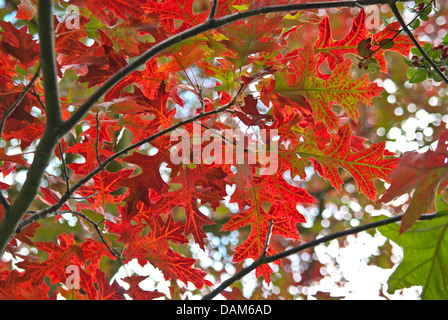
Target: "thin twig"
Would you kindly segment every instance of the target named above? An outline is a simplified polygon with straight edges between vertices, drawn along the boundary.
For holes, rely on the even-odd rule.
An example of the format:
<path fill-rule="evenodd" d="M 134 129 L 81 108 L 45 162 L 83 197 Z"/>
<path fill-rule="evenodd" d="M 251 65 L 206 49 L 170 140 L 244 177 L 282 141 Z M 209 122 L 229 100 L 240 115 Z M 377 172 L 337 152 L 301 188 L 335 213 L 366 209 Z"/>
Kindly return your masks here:
<path fill-rule="evenodd" d="M 446 84 L 448 84 L 448 80 L 443 73 L 434 62 L 426 53 L 421 46 L 410 30 L 406 24 L 399 11 L 395 3 L 390 3 L 389 5 L 391 8 L 395 16 L 402 27 L 424 58 L 441 78 Z"/>
<path fill-rule="evenodd" d="M 96 131 L 95 148 L 96 156 L 98 164 L 100 165 L 101 163 L 99 152 L 99 139 L 100 127 L 98 115 L 98 111 L 97 110 L 96 117 Z"/>
<path fill-rule="evenodd" d="M 66 192 L 70 193 L 70 185 L 68 172 L 64 154 L 62 149 L 62 145 L 60 141 L 58 144 L 59 151 L 61 156 L 61 160 L 63 169 L 64 176 L 66 184 Z"/>
<path fill-rule="evenodd" d="M 97 223 L 88 217 L 84 214 L 80 212 L 76 211 L 70 211 L 70 213 L 72 213 L 81 217 L 86 220 L 94 227 L 105 246 L 107 247 L 111 254 L 119 260 L 122 260 L 123 258 L 121 255 L 114 252 L 113 248 L 109 246 L 109 245 L 106 241 L 103 235 L 103 232 L 99 226 L 104 220 L 103 220 L 98 223 Z"/>
<path fill-rule="evenodd" d="M 71 196 L 70 199 L 77 200 L 86 200 L 92 198 L 97 195 L 102 191 L 100 190 L 99 190 L 94 193 L 88 196 L 83 197 L 79 197 Z"/>
<path fill-rule="evenodd" d="M 218 0 L 211 0 L 210 10 L 208 18 L 208 20 L 213 20 L 215 16 L 218 3 Z"/>
<path fill-rule="evenodd" d="M 274 220 L 271 220 L 270 223 L 268 230 L 268 234 L 267 235 L 265 244 L 261 255 L 259 259 L 264 259 L 266 257 L 269 246 L 270 241 L 272 233 L 273 226 L 274 224 Z"/>
<path fill-rule="evenodd" d="M 44 111 L 46 110 L 46 108 L 42 100 L 40 95 L 36 92 L 35 86 L 33 84 L 33 91 L 30 91 L 30 92 L 38 101 Z"/>
<path fill-rule="evenodd" d="M 31 224 L 39 220 L 53 216 L 56 216 L 62 214 L 71 213 L 76 215 L 86 220 L 93 226 L 100 237 L 105 246 L 106 246 L 113 256 L 122 261 L 123 257 L 118 254 L 109 246 L 104 237 L 101 229 L 99 226 L 103 221 L 103 220 L 97 223 L 90 218 L 84 214 L 78 211 L 70 210 L 62 210 L 60 211 L 56 211 L 51 213 L 51 215 L 47 214 L 42 214 L 42 212 L 28 211 L 31 215 L 23 220 L 19 225 L 18 230 L 17 228 L 17 233 L 19 233 L 25 228 Z"/>

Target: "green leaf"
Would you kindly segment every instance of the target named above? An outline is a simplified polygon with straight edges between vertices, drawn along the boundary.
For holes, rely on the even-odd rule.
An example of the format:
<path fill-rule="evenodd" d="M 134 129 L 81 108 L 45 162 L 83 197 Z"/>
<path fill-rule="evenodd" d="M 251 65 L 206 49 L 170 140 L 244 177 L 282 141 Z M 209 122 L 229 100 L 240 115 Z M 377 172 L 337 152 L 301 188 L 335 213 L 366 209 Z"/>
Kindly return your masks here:
<path fill-rule="evenodd" d="M 391 39 L 382 39 L 379 44 L 379 46 L 383 49 L 390 49 L 394 47 L 394 41 Z"/>
<path fill-rule="evenodd" d="M 409 78 L 409 82 L 412 83 L 416 83 L 421 82 L 427 79 L 428 75 L 428 74 L 427 70 L 416 68 L 410 68 L 407 73 Z"/>
<path fill-rule="evenodd" d="M 419 50 L 418 49 L 414 47 L 415 48 L 411 48 L 411 53 L 414 55 L 421 56 L 421 54 Z"/>
<path fill-rule="evenodd" d="M 443 43 L 448 43 L 448 34 L 447 32 L 443 38 Z"/>
<path fill-rule="evenodd" d="M 421 13 L 420 16 L 419 16 L 422 21 L 425 21 L 429 20 L 429 19 L 428 15 L 427 15 L 423 13 Z"/>
<path fill-rule="evenodd" d="M 438 215 L 448 215 L 448 204 L 443 198 L 443 193 L 441 193 L 437 195 L 435 200 L 436 204 L 436 208 Z"/>
<path fill-rule="evenodd" d="M 443 80 L 437 72 L 433 70 L 431 70 L 430 73 L 431 78 L 435 81 L 440 82 Z"/>
<path fill-rule="evenodd" d="M 417 19 L 413 21 L 410 25 L 411 28 L 413 29 L 417 29 L 420 25 L 420 21 L 421 20 Z"/>
<path fill-rule="evenodd" d="M 372 58 L 368 59 L 367 59 L 365 63 L 366 63 L 367 69 L 370 72 L 374 72 L 380 70 L 380 67 L 378 65 L 378 61 L 376 59 Z"/>
<path fill-rule="evenodd" d="M 366 48 L 367 41 L 368 40 L 364 39 L 360 41 L 357 48 L 358 53 L 361 57 L 365 57 L 369 55 L 371 51 Z"/>
<path fill-rule="evenodd" d="M 414 286 L 422 286 L 422 291 L 421 298 L 425 300 L 444 300 L 448 299 L 448 283 L 447 279 L 448 261 L 448 215 L 442 214 L 435 218 L 425 221 L 418 221 L 410 229 L 399 236 L 400 224 L 391 224 L 378 228 L 379 232 L 403 248 L 404 255 L 401 263 L 396 269 L 390 277 L 388 281 L 388 292 L 392 294 L 397 290 Z"/>

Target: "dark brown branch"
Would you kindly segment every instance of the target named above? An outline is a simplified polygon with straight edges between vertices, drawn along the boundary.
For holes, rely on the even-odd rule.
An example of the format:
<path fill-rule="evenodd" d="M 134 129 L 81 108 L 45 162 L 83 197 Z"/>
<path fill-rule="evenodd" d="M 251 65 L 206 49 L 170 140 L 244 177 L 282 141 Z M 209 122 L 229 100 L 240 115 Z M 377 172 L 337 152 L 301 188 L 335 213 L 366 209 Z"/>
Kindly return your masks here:
<path fill-rule="evenodd" d="M 66 192 L 70 192 L 70 185 L 68 172 L 66 163 L 64 154 L 62 149 L 62 145 L 59 141 L 58 146 L 58 148 L 61 156 L 61 160 L 62 164 L 64 177 L 66 184 Z"/>
<path fill-rule="evenodd" d="M 210 20 L 214 19 L 215 16 L 218 3 L 218 0 L 211 0 L 210 10 L 208 18 L 208 20 Z"/>
<path fill-rule="evenodd" d="M 36 149 L 34 159 L 28 171 L 26 180 L 23 185 L 21 190 L 2 220 L 0 222 L 0 255 L 2 257 L 8 243 L 14 235 L 20 222 L 26 213 L 29 207 L 34 200 L 38 192 L 42 178 L 62 134 L 59 126 L 62 122 L 59 101 L 57 77 L 54 57 L 55 55 L 54 50 L 52 0 L 39 0 L 39 34 L 41 45 L 41 62 L 44 81 L 47 121 L 44 132 Z M 53 53 L 49 53 L 52 49 Z M 51 55 L 46 56 L 47 53 Z"/>

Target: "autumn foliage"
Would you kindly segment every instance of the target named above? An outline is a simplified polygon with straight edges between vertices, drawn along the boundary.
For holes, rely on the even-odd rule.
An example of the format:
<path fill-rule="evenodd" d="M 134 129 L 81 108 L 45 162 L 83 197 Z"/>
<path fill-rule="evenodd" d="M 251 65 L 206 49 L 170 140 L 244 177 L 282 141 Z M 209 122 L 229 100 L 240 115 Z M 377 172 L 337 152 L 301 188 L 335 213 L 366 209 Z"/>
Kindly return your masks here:
<path fill-rule="evenodd" d="M 241 230 L 238 244 L 228 253 L 238 270 L 246 260 L 277 254 L 280 247 L 270 242 L 271 237 L 290 240 L 295 245 L 303 240 L 297 228 L 307 221 L 301 209 L 319 203 L 308 182 L 317 174 L 322 184 L 327 183 L 340 194 L 348 177 L 354 181 L 358 195 L 371 203 L 386 203 L 417 188 L 399 233 L 405 232 L 429 209 L 448 181 L 446 166 L 446 132 L 436 150 L 425 153 L 398 155 L 387 150 L 385 141 L 373 141 L 357 133 L 361 109 L 374 109 L 374 99 L 380 99 L 384 89 L 369 77 L 369 71 L 388 75 L 386 52 L 408 59 L 415 45 L 397 20 L 378 30 L 367 30 L 365 9 L 356 9 L 338 40 L 332 35 L 331 17 L 316 10 L 301 10 L 255 15 L 217 26 L 206 24 L 237 13 L 275 4 L 300 3 L 305 1 L 218 1 L 213 17 L 209 1 L 152 1 L 142 0 L 108 1 L 71 0 L 54 2 L 53 23 L 60 120 L 55 134 L 64 133 L 54 144 L 49 163 L 34 197 L 5 248 L 6 255 L 19 261 L 14 264 L 7 258 L 0 261 L 0 299 L 126 299 L 181 298 L 176 280 L 207 292 L 217 285 L 197 263 L 189 248 L 192 244 L 205 252 L 209 240 L 206 232 L 226 234 Z M 20 196 L 22 182 L 12 179 L 15 173 L 26 171 L 40 159 L 36 147 L 46 133 L 50 111 L 44 86 L 46 74 L 40 59 L 41 39 L 33 34 L 40 5 L 37 0 L 22 0 L 15 15 L 19 23 L 0 21 L 0 106 L 2 117 L 0 154 L 3 198 L 0 215 L 3 231 L 7 228 L 9 210 Z M 143 290 L 139 285 L 147 277 L 129 273 L 123 280 L 129 286 L 122 286 L 111 279 L 120 267 L 131 261 L 155 267 L 172 283 L 171 296 L 155 290 Z M 226 131 L 244 136 L 247 143 L 260 144 L 260 131 L 268 133 L 261 144 L 268 153 L 278 146 L 270 161 L 236 161 L 239 152 L 247 155 L 251 150 L 236 148 L 234 139 L 224 139 Z M 177 39 L 119 78 L 74 124 L 77 114 L 91 95 L 145 53 L 171 39 Z M 262 264 L 256 268 L 256 275 L 269 284 L 273 273 L 272 265 Z M 70 268 L 76 268 L 80 289 L 66 286 Z M 202 23 L 210 27 L 187 37 L 176 37 Z M 173 160 L 185 143 L 191 152 L 179 163 Z M 380 182 L 388 182 L 391 187 L 379 198 Z M 231 161 L 212 161 L 230 152 Z M 211 139 L 194 140 L 208 132 L 214 133 Z"/>

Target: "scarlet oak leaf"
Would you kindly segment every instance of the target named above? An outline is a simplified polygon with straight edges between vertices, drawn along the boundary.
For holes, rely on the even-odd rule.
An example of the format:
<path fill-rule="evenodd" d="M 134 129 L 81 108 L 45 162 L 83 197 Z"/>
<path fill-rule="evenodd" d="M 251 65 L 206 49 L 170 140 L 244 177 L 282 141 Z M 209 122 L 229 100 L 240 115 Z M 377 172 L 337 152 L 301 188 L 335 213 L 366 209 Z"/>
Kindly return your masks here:
<path fill-rule="evenodd" d="M 32 66 L 39 56 L 39 45 L 36 40 L 34 40 L 32 34 L 27 33 L 27 27 L 22 27 L 21 29 L 17 30 L 11 22 L 0 21 L 0 26 L 3 31 L 2 36 L 0 43 L 0 48 L 3 52 L 8 53 L 19 60 L 22 66 L 26 68 Z"/>
<path fill-rule="evenodd" d="M 319 57 L 319 66 L 327 59 L 331 70 L 335 70 L 336 65 L 344 61 L 344 55 L 349 54 L 358 55 L 358 45 L 363 39 L 371 38 L 372 47 L 370 50 L 375 52 L 373 56 L 377 61 L 381 71 L 387 73 L 386 61 L 383 53 L 388 50 L 397 52 L 407 57 L 413 44 L 410 38 L 404 35 L 399 34 L 401 29 L 399 22 L 395 22 L 388 24 L 386 28 L 375 34 L 370 34 L 365 27 L 366 17 L 364 9 L 363 8 L 355 18 L 348 34 L 342 40 L 333 40 L 331 33 L 329 17 L 325 16 L 319 24 L 319 35 L 317 40 L 314 45 L 315 52 Z M 379 46 L 380 42 L 386 39 L 393 39 L 393 46 L 386 49 Z"/>
<path fill-rule="evenodd" d="M 52 242 L 35 242 L 34 245 L 40 250 L 46 251 L 50 256 L 43 262 L 35 262 L 28 259 L 17 264 L 21 268 L 27 270 L 21 277 L 23 281 L 31 281 L 33 285 L 38 285 L 42 283 L 44 277 L 48 276 L 51 283 L 64 282 L 67 276 L 66 271 L 66 267 L 70 265 L 80 266 L 84 265 L 85 258 L 79 245 L 75 241 L 73 235 L 61 234 L 58 238 L 58 243 Z"/>
<path fill-rule="evenodd" d="M 234 52 L 236 56 L 227 58 L 236 68 L 240 68 L 250 62 L 251 56 L 256 53 L 267 52 L 273 52 L 282 49 L 271 35 L 272 30 L 277 26 L 281 19 L 277 17 L 271 18 L 267 18 L 264 16 L 258 16 L 249 20 L 236 23 L 226 27 L 223 30 L 223 34 L 230 40 L 222 40 L 221 43 Z"/>
<path fill-rule="evenodd" d="M 184 243 L 187 241 L 185 237 L 182 233 L 185 228 L 184 222 L 175 222 L 169 214 L 165 222 L 161 217 L 144 215 L 143 219 L 152 230 L 147 236 L 139 238 L 129 243 L 128 248 L 125 253 L 125 256 L 136 257 L 142 265 L 142 261 L 149 261 L 155 267 L 160 269 L 164 275 L 165 279 L 178 279 L 185 283 L 192 282 L 197 288 L 201 288 L 205 285 L 211 285 L 210 282 L 204 279 L 205 273 L 192 267 L 195 260 L 191 258 L 184 257 L 170 248 L 168 241 L 172 241 L 176 243 Z"/>
<path fill-rule="evenodd" d="M 70 3 L 82 7 L 87 7 L 92 13 L 96 17 L 109 26 L 112 26 L 114 21 L 116 21 L 108 12 L 114 13 L 118 17 L 123 19 L 127 19 L 129 17 L 137 17 L 143 14 L 142 5 L 145 1 L 137 0 L 99 0 L 95 1 L 87 0 L 72 0 Z"/>
<path fill-rule="evenodd" d="M 202 230 L 203 226 L 213 224 L 213 222 L 203 213 L 199 209 L 198 203 L 199 199 L 203 203 L 211 203 L 222 200 L 223 196 L 218 193 L 213 191 L 210 187 L 200 188 L 198 184 L 205 178 L 195 171 L 194 171 L 187 168 L 174 177 L 171 182 L 182 185 L 182 188 L 175 191 L 169 192 L 163 195 L 160 201 L 154 204 L 154 209 L 159 212 L 164 213 L 168 213 L 174 208 L 180 206 L 184 208 L 186 217 L 185 234 L 192 234 L 197 244 L 202 248 L 204 248 L 206 235 L 204 231 Z"/>
<path fill-rule="evenodd" d="M 123 281 L 124 281 L 130 285 L 129 289 L 126 292 L 132 299 L 137 300 L 152 300 L 156 298 L 162 297 L 165 295 L 157 290 L 153 291 L 149 291 L 143 290 L 140 286 L 140 282 L 141 282 L 147 278 L 146 276 L 140 276 L 132 275 L 132 276 L 124 278 Z"/>
<path fill-rule="evenodd" d="M 53 298 L 49 296 L 50 288 L 44 281 L 38 284 L 34 284 L 30 281 L 22 281 L 22 274 L 16 270 L 12 270 L 6 277 L 0 281 L 0 300 L 48 300 Z"/>
<path fill-rule="evenodd" d="M 92 54 L 97 57 L 93 59 L 87 64 L 87 73 L 79 77 L 77 81 L 83 83 L 87 82 L 89 88 L 103 83 L 118 71 L 120 70 L 128 64 L 124 56 L 120 55 L 114 50 L 114 46 L 109 37 L 104 32 L 100 31 L 102 45 Z M 105 101 L 110 101 L 119 96 L 121 92 L 125 87 L 133 82 L 130 75 L 122 80 L 111 90 L 105 95 Z"/>
<path fill-rule="evenodd" d="M 310 127 L 306 132 L 305 141 L 295 149 L 298 155 L 306 161 L 312 159 L 314 167 L 323 178 L 327 179 L 340 193 L 343 182 L 337 168 L 343 168 L 351 174 L 358 186 L 359 192 L 364 193 L 370 200 L 375 200 L 376 194 L 376 189 L 373 183 L 374 179 L 383 179 L 388 181 L 388 175 L 396 165 L 397 159 L 385 157 L 385 142 L 373 144 L 368 148 L 364 150 L 354 152 L 351 147 L 352 132 L 348 124 L 340 128 L 337 134 L 332 134 L 329 145 L 323 149 L 319 148 L 316 138 L 312 129 Z"/>
<path fill-rule="evenodd" d="M 256 260 L 262 255 L 267 242 L 269 226 L 273 222 L 272 234 L 281 236 L 286 238 L 300 240 L 296 225 L 299 222 L 304 223 L 305 219 L 301 213 L 297 211 L 296 207 L 298 203 L 307 204 L 315 202 L 315 199 L 303 189 L 289 184 L 280 176 L 273 175 L 262 178 L 255 177 L 249 190 L 241 190 L 237 189 L 231 198 L 231 202 L 237 202 L 241 211 L 232 215 L 230 220 L 223 226 L 222 230 L 234 231 L 245 226 L 250 225 L 251 229 L 249 236 L 244 242 L 235 249 L 236 251 L 232 261 L 241 262 L 249 258 Z M 272 270 L 269 265 L 263 265 L 256 269 L 257 276 L 263 275 L 264 279 L 269 283 Z M 267 255 L 272 255 L 277 252 L 268 244 L 267 251 Z M 276 264 L 282 264 L 278 260 Z M 270 206 L 268 211 L 266 206 Z"/>
<path fill-rule="evenodd" d="M 429 150 L 424 153 L 412 152 L 407 152 L 403 154 L 398 163 L 396 168 L 388 175 L 391 180 L 391 186 L 383 193 L 377 202 L 387 203 L 399 196 L 409 192 L 415 188 L 410 204 L 405 213 L 401 221 L 400 234 L 409 229 L 422 214 L 426 213 L 429 207 L 434 200 L 434 195 L 441 192 L 448 184 L 448 167 L 447 163 L 448 155 L 448 131 L 444 131 L 439 138 L 438 145 L 435 151 Z"/>
<path fill-rule="evenodd" d="M 125 195 L 114 195 L 113 192 L 117 190 L 119 181 L 128 179 L 132 172 L 132 170 L 126 170 L 124 169 L 113 173 L 105 171 L 103 171 L 96 175 L 93 179 L 94 183 L 93 186 L 90 186 L 78 189 L 77 192 L 88 201 L 91 208 L 100 208 L 104 210 L 106 204 L 119 203 L 124 199 Z"/>
<path fill-rule="evenodd" d="M 239 111 L 235 111 L 235 114 L 242 120 L 245 125 L 250 126 L 255 125 L 259 125 L 267 121 L 273 121 L 273 117 L 268 114 L 260 114 L 260 113 L 257 107 L 257 100 L 251 95 L 247 95 L 245 98 L 245 105 L 240 109 L 244 112 Z"/>
<path fill-rule="evenodd" d="M 372 47 L 372 50 L 379 50 L 374 53 L 374 58 L 378 61 L 378 65 L 383 73 L 387 73 L 386 58 L 385 60 L 384 53 L 386 51 L 394 51 L 404 56 L 408 56 L 410 50 L 414 45 L 411 39 L 406 35 L 400 34 L 401 28 L 400 23 L 396 21 L 388 24 L 386 28 L 381 31 L 377 33 L 372 35 L 372 43 L 378 44 Z M 392 39 L 393 43 L 393 47 L 387 49 L 381 48 L 378 45 L 381 41 L 385 41 L 387 39 Z"/>
<path fill-rule="evenodd" d="M 70 291 L 66 291 L 60 287 L 60 293 L 67 299 L 86 300 L 124 300 L 125 298 L 123 294 L 125 290 L 115 281 L 111 284 L 107 281 L 105 274 L 101 270 L 97 269 L 91 272 L 87 272 L 83 269 L 79 268 L 77 271 L 79 278 L 79 288 L 71 288 Z"/>
<path fill-rule="evenodd" d="M 19 19 L 25 19 L 29 21 L 34 17 L 38 10 L 37 5 L 37 1 L 29 0 L 20 0 L 20 4 L 18 6 L 18 10 L 16 14 L 16 18 Z"/>
<path fill-rule="evenodd" d="M 375 83 L 370 83 L 367 74 L 355 80 L 351 79 L 351 60 L 347 59 L 337 65 L 331 75 L 325 80 L 320 78 L 317 72 L 319 58 L 315 55 L 312 47 L 308 44 L 302 50 L 298 51 L 293 55 L 288 68 L 285 73 L 279 71 L 276 75 L 275 91 L 280 94 L 302 105 L 307 102 L 314 113 L 313 116 L 315 122 L 321 121 L 332 131 L 337 130 L 340 125 L 339 120 L 332 108 L 333 103 L 342 107 L 346 113 L 353 121 L 357 122 L 358 118 L 358 112 L 355 105 L 361 102 L 371 107 L 373 97 L 377 96 L 384 90 Z"/>
<path fill-rule="evenodd" d="M 136 209 L 137 205 L 140 201 L 149 206 L 151 206 L 151 200 L 149 196 L 150 189 L 154 190 L 160 195 L 166 193 L 168 190 L 168 186 L 161 176 L 159 169 L 163 160 L 163 154 L 162 152 L 153 156 L 145 155 L 139 152 L 135 152 L 131 155 L 122 159 L 131 164 L 135 164 L 141 168 L 142 172 L 135 176 L 125 179 L 117 181 L 116 186 L 128 187 L 129 191 L 124 200 L 128 206 L 129 219 L 136 214 Z M 162 158 L 159 154 L 162 153 Z"/>
<path fill-rule="evenodd" d="M 343 39 L 335 41 L 332 37 L 329 18 L 326 14 L 319 25 L 319 34 L 314 46 L 315 55 L 319 55 L 319 65 L 328 59 L 329 65 L 331 70 L 335 69 L 336 65 L 344 61 L 344 55 L 350 53 L 356 54 L 357 48 L 360 41 L 366 38 L 367 30 L 366 32 L 365 23 L 366 15 L 364 9 L 361 9 L 361 11 L 353 21 L 352 27 L 347 35 Z"/>

